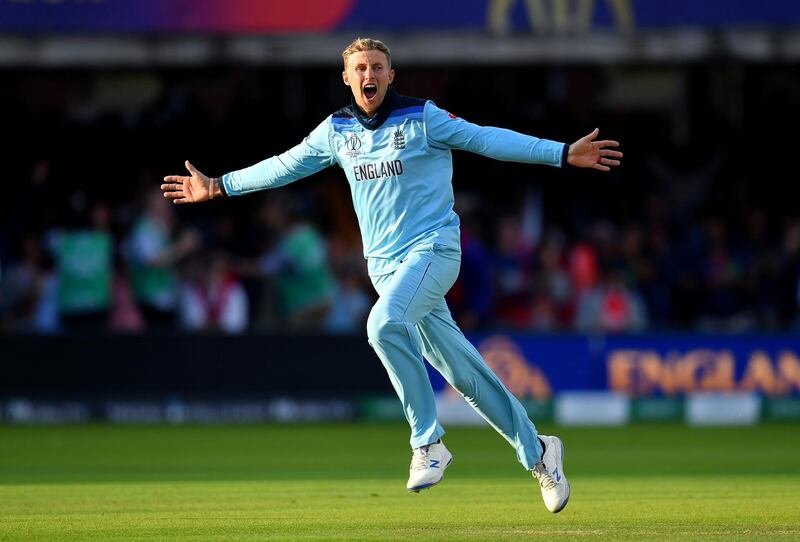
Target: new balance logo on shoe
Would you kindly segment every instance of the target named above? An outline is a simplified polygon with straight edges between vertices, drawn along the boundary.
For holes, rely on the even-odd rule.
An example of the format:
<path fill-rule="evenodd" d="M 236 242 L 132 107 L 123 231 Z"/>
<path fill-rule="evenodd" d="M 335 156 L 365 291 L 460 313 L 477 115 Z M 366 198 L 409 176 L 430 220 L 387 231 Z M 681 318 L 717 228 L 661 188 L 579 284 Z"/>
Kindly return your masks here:
<path fill-rule="evenodd" d="M 561 480 L 561 476 L 557 468 L 556 470 L 554 470 L 553 474 L 556 481 L 556 482 L 560 482 Z"/>
<path fill-rule="evenodd" d="M 407 485 L 408 492 L 418 492 L 433 486 L 441 481 L 445 472 L 452 460 L 452 454 L 447 450 L 442 442 L 437 442 L 414 449 L 411 463 L 409 471 L 409 479 Z"/>

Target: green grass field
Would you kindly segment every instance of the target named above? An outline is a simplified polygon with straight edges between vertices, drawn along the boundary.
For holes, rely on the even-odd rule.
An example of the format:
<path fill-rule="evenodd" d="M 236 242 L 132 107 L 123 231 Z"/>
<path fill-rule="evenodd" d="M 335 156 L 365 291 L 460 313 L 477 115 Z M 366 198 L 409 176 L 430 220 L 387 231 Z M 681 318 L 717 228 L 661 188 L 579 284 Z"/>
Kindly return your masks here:
<path fill-rule="evenodd" d="M 25 427 L 0 426 L 0 540 L 404 540 L 521 540 L 526 539 L 601 540 L 800 540 L 800 425 L 702 429 L 679 426 L 637 426 L 615 429 L 558 429 L 566 445 L 565 470 L 572 484 L 572 501 L 562 513 L 553 516 L 544 509 L 536 484 L 517 464 L 512 449 L 489 428 L 452 428 L 445 439 L 455 458 L 442 485 L 418 494 L 408 494 L 404 488 L 410 456 L 404 425 L 362 425 L 121 427 L 117 426 Z"/>

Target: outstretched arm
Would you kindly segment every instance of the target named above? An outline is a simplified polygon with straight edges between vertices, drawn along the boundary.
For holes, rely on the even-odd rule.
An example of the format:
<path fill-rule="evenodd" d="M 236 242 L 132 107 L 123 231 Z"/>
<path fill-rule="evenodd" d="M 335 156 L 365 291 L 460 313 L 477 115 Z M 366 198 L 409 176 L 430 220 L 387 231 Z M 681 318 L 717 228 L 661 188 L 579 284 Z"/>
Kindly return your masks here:
<path fill-rule="evenodd" d="M 615 147 L 619 145 L 616 141 L 594 141 L 598 133 L 598 129 L 570 145 L 559 142 L 522 134 L 508 129 L 481 126 L 468 122 L 441 109 L 429 101 L 425 107 L 428 140 L 432 146 L 471 151 L 494 159 L 530 163 L 535 163 L 561 167 L 568 165 L 608 171 L 610 167 L 619 165 L 619 161 L 614 158 L 622 158 L 622 153 L 604 147 Z"/>
<path fill-rule="evenodd" d="M 164 177 L 164 183 L 160 186 L 165 198 L 172 199 L 174 204 L 196 203 L 208 200 L 223 195 L 219 179 L 214 178 L 210 178 L 198 170 L 187 160 L 185 165 L 190 174 L 189 176 L 170 175 Z"/>
<path fill-rule="evenodd" d="M 260 190 L 279 187 L 308 176 L 336 163 L 330 148 L 329 117 L 319 125 L 299 144 L 285 152 L 262 161 L 249 167 L 228 173 L 219 178 L 210 178 L 199 171 L 186 160 L 185 164 L 190 176 L 173 175 L 165 177 L 161 188 L 167 198 L 172 199 L 177 204 L 202 202 L 223 195 L 240 195 Z"/>
<path fill-rule="evenodd" d="M 560 167 L 566 165 L 566 144 L 559 142 L 535 137 L 519 133 L 508 129 L 476 125 L 439 108 L 433 102 L 426 102 L 424 113 L 425 115 L 428 143 L 435 148 L 440 148 L 464 150 L 499 160 L 550 165 Z"/>
<path fill-rule="evenodd" d="M 606 148 L 607 147 L 619 147 L 619 142 L 612 140 L 607 140 L 595 141 L 599 133 L 599 129 L 595 127 L 595 130 L 586 136 L 578 140 L 570 146 L 567 155 L 567 163 L 575 167 L 590 168 L 602 171 L 609 171 L 611 166 L 619 166 L 620 162 L 617 158 L 622 158 L 624 153 Z"/>

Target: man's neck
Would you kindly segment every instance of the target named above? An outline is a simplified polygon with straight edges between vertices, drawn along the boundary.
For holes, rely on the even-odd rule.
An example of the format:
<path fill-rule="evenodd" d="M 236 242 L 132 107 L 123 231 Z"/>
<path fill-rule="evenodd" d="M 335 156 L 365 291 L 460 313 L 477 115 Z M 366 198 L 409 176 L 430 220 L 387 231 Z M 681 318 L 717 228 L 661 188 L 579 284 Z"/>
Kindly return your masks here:
<path fill-rule="evenodd" d="M 360 124 L 368 129 L 373 130 L 381 126 L 391 112 L 398 96 L 397 92 L 390 86 L 383 100 L 376 110 L 371 115 L 363 110 L 356 102 L 354 98 L 352 100 L 353 111 Z"/>

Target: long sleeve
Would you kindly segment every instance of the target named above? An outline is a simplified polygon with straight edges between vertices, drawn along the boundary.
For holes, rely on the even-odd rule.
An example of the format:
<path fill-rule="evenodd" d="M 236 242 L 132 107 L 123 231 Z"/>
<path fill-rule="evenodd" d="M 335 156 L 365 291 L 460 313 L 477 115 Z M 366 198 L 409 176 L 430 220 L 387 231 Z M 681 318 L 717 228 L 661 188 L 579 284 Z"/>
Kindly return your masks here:
<path fill-rule="evenodd" d="M 450 149 L 465 150 L 499 160 L 541 164 L 560 167 L 566 163 L 567 144 L 522 134 L 508 129 L 481 126 L 468 122 L 437 107 L 434 103 L 429 101 L 425 106 L 424 112 L 427 131 L 427 138 L 430 145 Z"/>
<path fill-rule="evenodd" d="M 241 195 L 260 190 L 280 187 L 310 175 L 334 164 L 335 160 L 330 147 L 329 136 L 330 116 L 319 125 L 299 144 L 283 153 L 264 160 L 252 166 L 225 174 L 221 179 L 226 193 L 230 195 Z"/>

